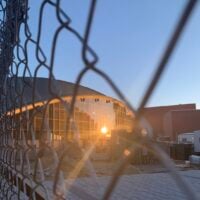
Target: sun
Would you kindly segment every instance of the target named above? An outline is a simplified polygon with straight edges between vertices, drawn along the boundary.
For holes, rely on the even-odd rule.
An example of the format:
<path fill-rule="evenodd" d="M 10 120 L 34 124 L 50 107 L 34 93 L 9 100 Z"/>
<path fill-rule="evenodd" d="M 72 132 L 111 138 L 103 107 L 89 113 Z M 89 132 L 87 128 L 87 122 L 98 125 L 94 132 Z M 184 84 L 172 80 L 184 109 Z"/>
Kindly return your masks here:
<path fill-rule="evenodd" d="M 101 133 L 104 135 L 108 133 L 108 128 L 105 126 L 104 125 L 101 129 Z"/>

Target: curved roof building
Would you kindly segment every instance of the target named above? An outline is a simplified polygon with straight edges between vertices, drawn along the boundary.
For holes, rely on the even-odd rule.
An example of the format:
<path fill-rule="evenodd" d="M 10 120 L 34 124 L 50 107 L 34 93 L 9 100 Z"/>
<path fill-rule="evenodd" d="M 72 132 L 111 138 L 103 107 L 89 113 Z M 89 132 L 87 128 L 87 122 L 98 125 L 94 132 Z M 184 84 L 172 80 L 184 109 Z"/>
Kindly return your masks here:
<path fill-rule="evenodd" d="M 7 84 L 8 84 L 8 88 L 12 88 L 12 90 L 8 91 L 12 93 L 9 96 L 13 98 L 10 98 L 16 100 L 16 97 L 22 96 L 23 98 L 23 105 L 27 105 L 33 103 L 32 101 L 34 100 L 34 104 L 35 103 L 55 98 L 55 94 L 56 94 L 61 97 L 71 97 L 73 94 L 75 84 L 69 82 L 58 80 L 51 80 L 50 85 L 49 84 L 49 79 L 45 78 L 36 78 L 36 79 L 28 77 L 23 77 L 25 78 L 10 78 Z M 95 96 L 105 96 L 104 94 L 83 86 L 79 86 L 79 88 L 78 95 Z M 49 87 L 50 87 L 54 94 L 50 93 Z M 18 101 L 17 105 L 21 104 Z"/>
<path fill-rule="evenodd" d="M 31 118 L 31 125 L 37 137 L 40 137 L 44 130 L 50 130 L 53 140 L 60 139 L 65 135 L 72 136 L 73 128 L 72 124 L 68 129 L 67 126 L 68 112 L 65 105 L 69 106 L 71 101 L 75 84 L 58 80 L 52 80 L 49 84 L 49 79 L 43 78 L 38 78 L 34 79 L 30 78 L 15 78 L 9 80 L 9 87 L 13 89 L 8 96 L 11 96 L 10 100 L 11 105 L 15 105 L 11 110 L 15 109 L 16 113 L 20 113 L 20 117 L 24 113 L 28 112 L 29 122 Z M 79 86 L 79 89 L 74 110 L 72 116 L 81 139 L 87 141 L 95 138 L 99 134 L 109 137 L 113 131 L 119 130 L 123 130 L 130 133 L 132 129 L 132 121 L 134 116 L 122 102 L 118 100 L 91 89 L 83 86 Z M 44 108 L 45 106 L 45 115 L 35 107 Z M 49 127 L 44 128 L 44 121 L 43 119 L 44 115 Z M 26 133 L 29 125 L 26 124 L 23 129 Z M 62 97 L 63 103 L 56 96 Z"/>

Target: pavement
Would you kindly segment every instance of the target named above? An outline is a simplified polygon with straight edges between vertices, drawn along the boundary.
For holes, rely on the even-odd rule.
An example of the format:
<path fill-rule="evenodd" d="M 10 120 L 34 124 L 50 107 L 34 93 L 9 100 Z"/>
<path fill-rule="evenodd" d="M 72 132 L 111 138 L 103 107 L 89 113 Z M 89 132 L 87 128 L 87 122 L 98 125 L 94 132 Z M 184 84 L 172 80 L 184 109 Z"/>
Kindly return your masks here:
<path fill-rule="evenodd" d="M 176 182 L 169 172 L 144 174 L 126 175 L 121 176 L 121 178 L 116 187 L 110 199 L 113 200 L 166 200 L 191 200 L 195 199 L 191 196 L 196 195 L 196 199 L 200 199 L 200 170 L 188 170 L 184 171 L 179 171 L 179 173 L 182 178 L 187 185 L 186 189 L 190 188 L 192 195 L 189 194 L 185 189 L 180 189 Z M 66 185 L 73 183 L 73 186 L 66 195 L 66 199 L 70 200 L 91 199 L 102 199 L 102 196 L 111 178 L 107 176 L 97 177 L 96 181 L 90 178 L 81 178 L 74 180 L 70 180 L 66 181 Z"/>

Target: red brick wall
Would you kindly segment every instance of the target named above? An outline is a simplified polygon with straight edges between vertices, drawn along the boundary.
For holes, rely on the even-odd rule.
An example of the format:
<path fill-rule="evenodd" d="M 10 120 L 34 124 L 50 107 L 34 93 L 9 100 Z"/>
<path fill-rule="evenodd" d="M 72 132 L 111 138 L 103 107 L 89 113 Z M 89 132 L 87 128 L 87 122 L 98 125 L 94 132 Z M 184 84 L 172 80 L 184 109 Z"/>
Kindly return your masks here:
<path fill-rule="evenodd" d="M 177 135 L 182 133 L 191 132 L 198 130 L 200 130 L 200 110 L 191 110 L 189 111 L 172 111 L 171 113 L 172 131 L 172 137 L 175 141 L 177 139 Z"/>
<path fill-rule="evenodd" d="M 163 124 L 163 119 L 166 113 L 170 111 L 177 110 L 194 110 L 196 109 L 196 105 L 194 104 L 182 104 L 178 105 L 165 106 L 157 107 L 150 107 L 144 108 L 144 112 L 143 113 L 145 118 L 148 120 L 152 127 L 154 132 L 154 135 L 157 136 L 165 135 L 165 132 Z"/>

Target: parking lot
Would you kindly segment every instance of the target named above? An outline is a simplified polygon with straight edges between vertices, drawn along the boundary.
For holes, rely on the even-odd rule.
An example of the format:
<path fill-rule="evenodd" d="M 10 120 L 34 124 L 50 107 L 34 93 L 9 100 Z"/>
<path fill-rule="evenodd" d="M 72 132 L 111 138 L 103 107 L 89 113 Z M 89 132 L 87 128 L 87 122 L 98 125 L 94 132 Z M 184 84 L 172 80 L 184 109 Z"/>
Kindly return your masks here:
<path fill-rule="evenodd" d="M 185 195 L 184 191 L 179 188 L 171 176 L 168 172 L 164 172 L 160 173 L 141 174 L 129 175 L 123 175 L 120 180 L 113 194 L 112 195 L 111 199 L 122 199 L 153 200 L 170 200 L 168 199 L 177 200 L 184 200 L 189 199 Z M 68 199 L 83 199 L 87 198 L 87 194 L 89 194 L 88 198 L 101 199 L 104 191 L 110 178 L 111 177 L 105 176 L 107 177 L 98 177 L 96 182 L 90 178 L 81 178 L 77 179 L 74 183 L 73 192 L 72 191 L 67 194 Z M 183 178 L 193 191 L 199 200 L 200 196 L 200 170 L 188 170 L 186 171 L 181 171 L 180 173 Z M 70 183 L 70 180 L 65 183 Z"/>

